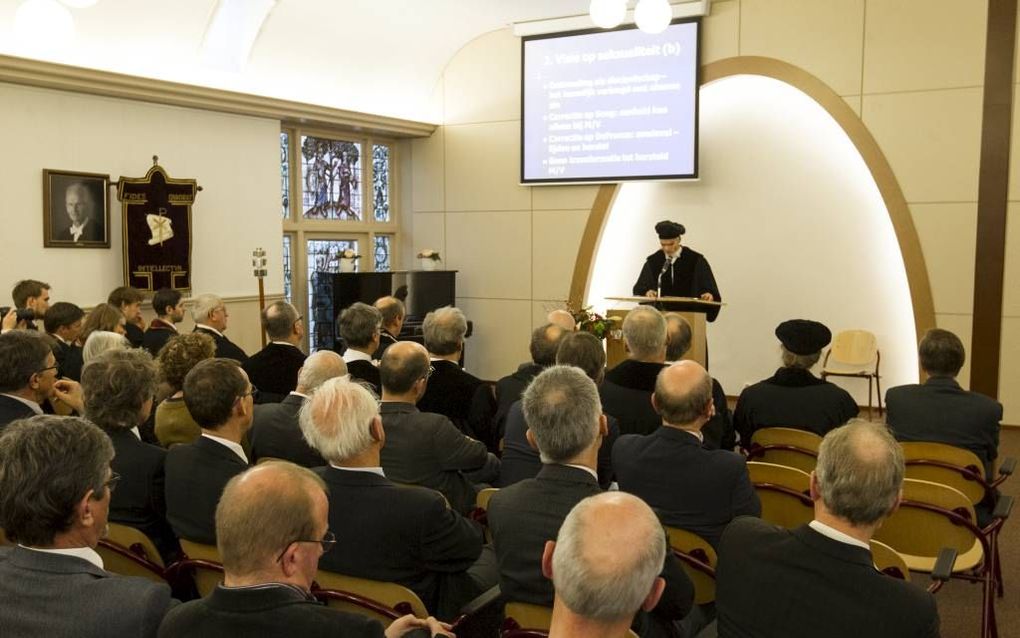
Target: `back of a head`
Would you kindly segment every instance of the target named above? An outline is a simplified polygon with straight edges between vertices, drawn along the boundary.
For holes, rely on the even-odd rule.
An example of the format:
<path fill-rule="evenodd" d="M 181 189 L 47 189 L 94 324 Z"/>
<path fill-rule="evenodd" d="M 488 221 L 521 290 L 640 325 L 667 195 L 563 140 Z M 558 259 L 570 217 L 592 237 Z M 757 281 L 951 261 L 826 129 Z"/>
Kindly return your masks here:
<path fill-rule="evenodd" d="M 854 418 L 847 424 L 827 433 L 822 442 L 815 471 L 823 503 L 830 513 L 854 525 L 863 526 L 875 524 L 890 513 L 898 501 L 904 475 L 904 459 L 902 449 L 885 425 Z"/>
<path fill-rule="evenodd" d="M 126 305 L 143 302 L 144 298 L 142 292 L 137 289 L 130 286 L 122 286 L 114 289 L 109 295 L 107 302 L 115 307 L 120 308 Z"/>
<path fill-rule="evenodd" d="M 11 540 L 27 546 L 50 546 L 56 534 L 68 531 L 71 527 L 77 504 L 91 489 L 98 499 L 104 496 L 108 470 L 114 455 L 113 446 L 106 434 L 86 419 L 41 415 L 10 423 L 0 437 L 0 523 Z"/>
<path fill-rule="evenodd" d="M 273 461 L 258 465 L 231 479 L 227 484 L 218 503 L 215 515 L 217 546 L 226 573 L 235 577 L 266 574 L 268 583 L 272 581 L 272 573 L 278 569 L 277 558 L 296 539 L 313 539 L 317 533 L 315 515 L 315 492 L 326 492 L 326 487 L 321 479 L 308 469 L 283 461 Z"/>
<path fill-rule="evenodd" d="M 576 329 L 577 325 L 576 321 L 571 313 L 564 309 L 556 309 L 547 314 L 547 322 L 554 324 L 559 326 L 569 333 Z"/>
<path fill-rule="evenodd" d="M 192 317 L 195 323 L 206 323 L 210 314 L 223 304 L 223 300 L 217 295 L 206 293 L 194 298 L 191 310 Z"/>
<path fill-rule="evenodd" d="M 47 338 L 35 331 L 25 330 L 9 330 L 0 335 L 0 359 L 3 363 L 0 367 L 0 392 L 7 393 L 18 391 L 28 386 L 33 375 L 45 368 L 48 356 L 52 352 Z"/>
<path fill-rule="evenodd" d="M 403 394 L 410 391 L 415 382 L 427 375 L 430 365 L 428 354 L 423 347 L 416 343 L 408 341 L 395 344 L 386 349 L 380 362 L 379 371 L 382 386 L 388 393 Z"/>
<path fill-rule="evenodd" d="M 262 326 L 270 340 L 275 341 L 287 339 L 293 334 L 295 325 L 300 317 L 293 305 L 284 301 L 276 301 L 261 312 L 261 320 Z"/>
<path fill-rule="evenodd" d="M 107 430 L 129 429 L 139 425 L 143 405 L 154 396 L 157 384 L 157 368 L 148 352 L 140 349 L 109 350 L 98 355 L 83 368 L 81 379 L 86 415 L 92 422 Z M 90 340 L 102 333 L 94 333 Z"/>
<path fill-rule="evenodd" d="M 655 405 L 664 422 L 675 425 L 689 424 L 703 416 L 707 416 L 707 409 L 712 400 L 712 379 L 700 364 L 692 361 L 682 361 L 662 369 L 657 377 L 654 392 Z"/>
<path fill-rule="evenodd" d="M 467 331 L 467 321 L 463 312 L 459 308 L 447 306 L 433 311 L 427 314 L 422 324 L 425 345 L 429 352 L 438 355 L 448 355 L 456 353 L 460 348 Z"/>
<path fill-rule="evenodd" d="M 571 366 L 556 365 L 548 368 L 535 377 L 522 396 L 522 406 L 525 420 L 537 443 L 542 461 L 548 463 L 566 463 L 593 444 L 599 434 L 599 420 L 602 413 L 600 399 L 594 382 L 579 369 Z"/>
<path fill-rule="evenodd" d="M 405 317 L 405 306 L 401 300 L 392 296 L 386 296 L 375 301 L 374 305 L 380 312 L 383 326 L 392 325 Z"/>
<path fill-rule="evenodd" d="M 556 355 L 556 364 L 578 367 L 591 379 L 596 383 L 600 383 L 605 372 L 606 354 L 602 342 L 589 332 L 571 332 L 564 335 L 559 344 Z"/>
<path fill-rule="evenodd" d="M 936 328 L 928 331 L 919 343 L 919 360 L 922 367 L 930 376 L 953 377 L 957 376 L 965 361 L 965 350 L 961 340 L 952 332 Z"/>
<path fill-rule="evenodd" d="M 12 300 L 17 308 L 25 308 L 27 302 L 29 298 L 41 296 L 44 290 L 48 290 L 52 287 L 47 283 L 36 280 L 22 280 L 16 283 L 12 290 Z"/>
<path fill-rule="evenodd" d="M 652 590 L 664 563 L 666 548 L 664 531 L 654 513 L 640 498 L 621 492 L 608 492 L 584 499 L 575 506 L 564 521 L 559 531 L 553 556 L 553 579 L 557 597 L 575 614 L 595 621 L 614 622 L 633 617 Z"/>
<path fill-rule="evenodd" d="M 155 313 L 159 316 L 167 316 L 168 310 L 177 306 L 183 296 L 180 291 L 168 288 L 161 288 L 155 292 L 152 301 L 152 307 Z"/>
<path fill-rule="evenodd" d="M 378 309 L 363 303 L 357 302 L 343 310 L 338 319 L 339 333 L 348 347 L 365 347 L 372 343 L 375 335 L 380 329 L 382 322 L 382 316 Z"/>
<path fill-rule="evenodd" d="M 181 389 L 187 374 L 195 365 L 204 360 L 210 359 L 215 356 L 215 341 L 209 334 L 197 332 L 175 335 L 169 339 L 160 350 L 157 356 L 157 361 L 160 371 L 160 378 L 176 391 Z"/>
<path fill-rule="evenodd" d="M 189 412 L 196 423 L 206 429 L 217 429 L 229 420 L 235 403 L 247 393 L 248 386 L 238 363 L 234 359 L 214 358 L 199 362 L 187 374 L 183 382 L 184 400 Z"/>
<path fill-rule="evenodd" d="M 299 415 L 299 421 L 304 440 L 329 462 L 341 463 L 366 451 L 373 443 L 370 427 L 379 412 L 378 404 L 372 394 L 361 384 L 346 378 L 336 378 L 325 382 L 303 403 Z"/>
<path fill-rule="evenodd" d="M 297 383 L 304 393 L 311 393 L 328 380 L 348 374 L 347 366 L 340 355 L 330 350 L 320 350 L 308 356 L 299 372 Z"/>
<path fill-rule="evenodd" d="M 125 350 L 130 348 L 130 342 L 122 335 L 115 332 L 111 332 L 103 330 L 98 330 L 90 333 L 86 339 L 82 351 L 82 359 L 85 364 L 89 364 L 91 361 L 104 352 L 112 350 Z"/>
<path fill-rule="evenodd" d="M 561 340 L 565 333 L 562 327 L 551 323 L 547 323 L 535 329 L 532 333 L 529 349 L 532 361 L 539 366 L 546 366 L 553 365 L 556 361 L 556 355 Z"/>
<path fill-rule="evenodd" d="M 663 352 L 666 344 L 666 324 L 665 320 L 660 312 L 652 308 L 644 306 L 639 306 L 628 313 L 623 324 L 623 330 L 624 338 L 632 356 L 639 358 L 648 358 L 657 356 Z"/>
<path fill-rule="evenodd" d="M 692 328 L 689 322 L 681 315 L 674 312 L 664 314 L 667 326 L 667 344 L 666 359 L 669 361 L 677 361 L 681 359 L 691 347 L 692 337 Z"/>
<path fill-rule="evenodd" d="M 72 303 L 66 302 L 57 302 L 49 307 L 44 318 L 44 323 L 45 331 L 51 334 L 56 332 L 60 328 L 71 325 L 78 321 L 83 319 L 85 315 L 84 311 L 78 306 Z"/>
<path fill-rule="evenodd" d="M 87 340 L 88 336 L 97 331 L 116 332 L 118 326 L 120 326 L 124 323 L 125 319 L 123 314 L 119 308 L 107 303 L 99 303 L 87 315 L 83 324 L 80 338 L 83 342 Z"/>

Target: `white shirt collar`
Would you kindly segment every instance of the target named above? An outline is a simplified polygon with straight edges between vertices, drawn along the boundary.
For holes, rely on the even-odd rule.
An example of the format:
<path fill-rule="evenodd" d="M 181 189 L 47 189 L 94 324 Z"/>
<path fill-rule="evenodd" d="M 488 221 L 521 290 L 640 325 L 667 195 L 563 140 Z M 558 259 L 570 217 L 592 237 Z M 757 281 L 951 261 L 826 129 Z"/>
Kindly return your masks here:
<path fill-rule="evenodd" d="M 241 445 L 235 442 L 208 433 L 203 431 L 202 436 L 210 439 L 225 446 L 231 450 L 247 464 L 249 463 L 248 459 Z"/>
<path fill-rule="evenodd" d="M 86 219 L 84 222 L 79 225 L 71 224 L 69 231 L 73 237 L 74 241 L 78 240 L 84 232 L 84 229 L 90 220 Z"/>
<path fill-rule="evenodd" d="M 273 344 L 289 346 L 296 348 L 299 347 L 294 344 L 286 341 L 272 341 L 269 343 Z"/>
<path fill-rule="evenodd" d="M 343 467 L 330 462 L 330 467 L 340 470 L 345 471 L 360 472 L 377 474 L 378 475 L 385 478 L 385 475 L 382 467 Z"/>
<path fill-rule="evenodd" d="M 9 397 L 18 401 L 24 404 L 29 407 L 38 415 L 40 415 L 44 413 L 40 405 L 37 403 L 12 394 L 6 393 L 1 393 L 5 396 Z"/>
<path fill-rule="evenodd" d="M 165 320 L 161 318 L 159 318 L 163 325 L 166 326 L 170 327 L 173 331 L 178 332 L 179 332 L 175 324 L 172 320 L 170 321 Z"/>
<path fill-rule="evenodd" d="M 68 341 L 61 337 L 57 334 L 53 333 L 48 333 L 48 334 L 59 342 L 65 345 L 72 345 Z"/>
<path fill-rule="evenodd" d="M 40 548 L 24 546 L 19 544 L 19 547 L 32 551 L 75 557 L 83 559 L 94 565 L 100 569 L 105 569 L 102 557 L 94 550 L 88 547 L 84 547 L 61 549 Z"/>
<path fill-rule="evenodd" d="M 196 323 L 196 327 L 204 329 L 212 332 L 221 337 L 225 336 L 220 331 L 206 324 L 200 323 Z"/>
<path fill-rule="evenodd" d="M 345 363 L 361 360 L 372 361 L 372 357 L 371 355 L 352 348 L 347 348 L 342 357 Z"/>
<path fill-rule="evenodd" d="M 292 395 L 305 399 L 309 398 L 309 395 L 305 394 L 295 391 L 291 391 L 288 395 Z"/>
<path fill-rule="evenodd" d="M 129 430 L 140 440 L 141 440 L 139 428 L 136 426 L 132 428 Z"/>
<path fill-rule="evenodd" d="M 808 525 L 815 531 L 833 540 L 843 543 L 867 549 L 870 553 L 870 545 L 850 536 L 823 523 L 813 519 Z"/>
<path fill-rule="evenodd" d="M 569 464 L 562 464 L 568 467 L 574 468 L 583 470 L 590 474 L 598 482 L 598 475 L 595 471 L 588 467 L 583 465 Z"/>

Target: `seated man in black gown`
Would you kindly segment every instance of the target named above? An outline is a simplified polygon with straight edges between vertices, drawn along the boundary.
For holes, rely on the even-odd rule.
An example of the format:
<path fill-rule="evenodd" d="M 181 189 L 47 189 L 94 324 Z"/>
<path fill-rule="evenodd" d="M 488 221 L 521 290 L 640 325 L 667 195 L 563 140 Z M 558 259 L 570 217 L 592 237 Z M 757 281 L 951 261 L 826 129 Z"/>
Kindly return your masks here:
<path fill-rule="evenodd" d="M 338 331 L 346 348 L 341 354 L 352 378 L 368 383 L 377 396 L 381 393 L 380 374 L 372 355 L 379 347 L 381 338 L 382 316 L 378 309 L 363 303 L 357 302 L 344 309 L 338 317 Z"/>
<path fill-rule="evenodd" d="M 300 347 L 305 335 L 305 330 L 302 318 L 293 305 L 284 301 L 277 301 L 263 310 L 261 314 L 262 326 L 270 341 L 263 349 L 253 355 L 242 365 L 250 380 L 260 391 L 258 403 L 278 403 L 296 388 L 299 371 L 305 362 L 306 356 Z"/>
<path fill-rule="evenodd" d="M 623 323 L 623 335 L 629 353 L 628 358 L 609 371 L 600 387 L 600 394 L 604 412 L 618 419 L 622 434 L 647 434 L 656 430 L 662 422 L 650 403 L 656 379 L 665 362 L 667 333 L 665 319 L 659 311 L 647 306 L 641 306 L 630 311 Z"/>

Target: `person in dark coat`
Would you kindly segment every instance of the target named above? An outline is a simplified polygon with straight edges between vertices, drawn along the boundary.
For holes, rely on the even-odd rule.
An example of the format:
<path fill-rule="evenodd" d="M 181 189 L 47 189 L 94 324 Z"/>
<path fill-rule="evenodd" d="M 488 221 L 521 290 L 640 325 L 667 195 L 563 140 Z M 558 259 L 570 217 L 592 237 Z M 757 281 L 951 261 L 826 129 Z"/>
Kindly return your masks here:
<path fill-rule="evenodd" d="M 65 379 L 58 379 L 56 359 L 48 338 L 37 331 L 21 330 L 9 330 L 0 334 L 0 380 L 0 433 L 11 422 L 43 413 L 42 403 L 52 399 L 58 399 L 78 414 L 84 413 L 81 389 L 77 382 Z"/>
<path fill-rule="evenodd" d="M 727 528 L 720 543 L 716 573 L 716 600 L 719 636 L 806 638 L 861 638 L 936 638 L 939 634 L 939 620 L 934 597 L 919 585 L 885 575 L 875 568 L 868 542 L 886 517 L 892 514 L 898 505 L 904 472 L 903 452 L 884 425 L 857 421 L 829 432 L 822 442 L 816 469 L 811 476 L 811 496 L 815 505 L 814 521 L 793 529 L 784 529 L 751 517 L 736 518 Z"/>
<path fill-rule="evenodd" d="M 641 306 L 630 311 L 624 321 L 622 330 L 629 354 L 627 359 L 609 371 L 600 387 L 600 394 L 604 413 L 619 419 L 621 434 L 647 434 L 657 430 L 662 420 L 651 405 L 651 397 L 655 387 L 655 381 L 665 362 L 667 332 L 665 319 L 659 311 L 647 306 Z"/>
<path fill-rule="evenodd" d="M 170 338 L 179 334 L 176 325 L 183 321 L 185 309 L 182 292 L 167 287 L 156 291 L 152 300 L 152 307 L 157 316 L 149 325 L 143 336 L 143 346 L 153 357 L 157 357 L 160 350 Z"/>
<path fill-rule="evenodd" d="M 81 308 L 74 304 L 66 302 L 56 302 L 48 309 L 44 321 L 45 332 L 54 339 L 53 350 L 58 367 L 58 376 L 64 377 L 64 363 L 69 353 L 73 350 L 80 350 L 81 346 L 76 343 L 82 331 L 85 313 Z"/>
<path fill-rule="evenodd" d="M 769 427 L 788 427 L 811 431 L 823 436 L 829 431 L 858 415 L 859 408 L 849 393 L 836 385 L 815 377 L 810 371 L 820 358 L 822 349 L 831 341 L 831 332 L 826 326 L 816 321 L 798 319 L 782 322 L 774 332 L 781 343 L 783 366 L 771 377 L 745 388 L 739 396 L 733 417 L 734 427 L 740 434 L 742 446 L 749 447 L 753 433 L 758 429 Z"/>
<path fill-rule="evenodd" d="M 243 364 L 248 358 L 244 350 L 232 342 L 223 334 L 227 327 L 228 312 L 221 298 L 211 294 L 203 294 L 194 299 L 193 306 L 191 312 L 196 325 L 194 332 L 200 332 L 213 337 L 216 347 L 216 357 L 233 359 Z"/>
<path fill-rule="evenodd" d="M 659 238 L 661 249 L 647 257 L 633 290 L 634 296 L 644 296 L 652 298 L 669 296 L 697 298 L 707 301 L 721 302 L 722 300 L 709 263 L 701 254 L 681 245 L 681 237 L 686 233 L 683 225 L 670 221 L 656 223 L 655 230 Z M 715 320 L 719 312 L 719 307 L 714 307 L 706 311 L 706 319 L 711 322 Z"/>
<path fill-rule="evenodd" d="M 532 359 L 530 363 L 521 364 L 515 372 L 498 380 L 495 385 L 496 412 L 493 423 L 494 438 L 498 441 L 504 435 L 507 416 L 512 405 L 519 400 L 524 390 L 534 377 L 545 368 L 555 363 L 557 350 L 560 340 L 567 331 L 557 325 L 548 323 L 535 329 L 532 333 L 529 349 Z"/>
<path fill-rule="evenodd" d="M 306 356 L 299 347 L 303 341 L 305 334 L 302 318 L 293 305 L 284 301 L 276 301 L 261 312 L 262 326 L 271 342 L 242 364 L 250 380 L 259 390 L 258 403 L 278 403 L 297 387 L 298 373 L 304 363 Z"/>
<path fill-rule="evenodd" d="M 380 335 L 380 344 L 371 357 L 375 360 L 381 360 L 386 348 L 398 341 L 406 315 L 404 303 L 398 298 L 391 295 L 377 299 L 373 306 L 380 311 L 382 322 L 382 327 Z"/>
<path fill-rule="evenodd" d="M 346 348 L 341 354 L 352 378 L 368 383 L 377 396 L 382 391 L 378 367 L 373 360 L 373 354 L 379 347 L 381 339 L 382 316 L 379 310 L 372 306 L 357 301 L 343 310 L 337 320 L 338 331 Z"/>
<path fill-rule="evenodd" d="M 140 307 L 144 297 L 141 291 L 130 286 L 122 286 L 114 289 L 109 295 L 107 303 L 119 309 L 125 318 L 125 335 L 133 348 L 139 348 L 143 346 L 145 325 L 141 315 Z"/>

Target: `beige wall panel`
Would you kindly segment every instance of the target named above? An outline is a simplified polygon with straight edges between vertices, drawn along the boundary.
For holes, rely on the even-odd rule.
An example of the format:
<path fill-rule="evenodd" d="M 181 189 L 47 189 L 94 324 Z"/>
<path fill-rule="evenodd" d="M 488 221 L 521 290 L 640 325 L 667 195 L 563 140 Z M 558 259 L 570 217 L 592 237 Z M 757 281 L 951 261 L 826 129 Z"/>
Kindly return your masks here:
<path fill-rule="evenodd" d="M 590 209 L 600 186 L 596 185 L 547 186 L 541 185 L 532 187 L 533 209 L 538 210 Z"/>
<path fill-rule="evenodd" d="M 465 45 L 451 60 L 444 73 L 445 99 L 443 124 L 460 124 L 518 119 L 520 111 L 520 39 L 514 36 L 510 29 L 506 28 L 483 35 Z"/>
<path fill-rule="evenodd" d="M 701 64 L 704 65 L 717 60 L 739 55 L 740 23 L 740 8 L 738 0 L 714 1 L 711 7 L 711 14 L 702 19 L 703 33 L 701 47 Z"/>
<path fill-rule="evenodd" d="M 864 18 L 864 0 L 742 0 L 740 7 L 740 54 L 774 57 L 798 66 L 819 78 L 841 95 L 861 94 L 862 33 Z"/>
<path fill-rule="evenodd" d="M 1000 362 L 999 399 L 1004 408 L 1003 424 L 1020 425 L 1020 368 L 1020 359 L 1017 355 L 1020 350 L 1020 317 L 1010 317 L 1003 320 Z"/>
<path fill-rule="evenodd" d="M 411 174 L 412 192 L 412 199 L 410 203 L 414 211 L 442 211 L 445 207 L 445 190 L 444 175 L 445 167 L 444 128 L 439 126 L 429 138 L 417 138 L 411 141 L 412 170 Z"/>
<path fill-rule="evenodd" d="M 1003 315 L 1009 317 L 1020 318 L 1020 202 L 1010 202 L 1008 206 L 1008 213 L 1006 233 L 1006 245 L 1003 302 Z"/>
<path fill-rule="evenodd" d="M 953 203 L 949 204 L 915 204 L 911 206 L 912 217 L 919 236 L 930 280 L 936 313 L 972 313 L 973 306 L 977 213 L 977 203 Z"/>
<path fill-rule="evenodd" d="M 457 291 L 459 297 L 515 299 L 531 299 L 531 215 L 522 211 L 447 213 L 447 243 L 446 266 L 450 269 L 459 270 Z"/>
<path fill-rule="evenodd" d="M 977 86 L 983 85 L 987 4 L 985 0 L 873 0 L 867 3 L 865 52 L 864 89 L 867 93 Z M 825 6 L 831 2 L 819 2 Z"/>
<path fill-rule="evenodd" d="M 537 211 L 533 213 L 532 259 L 533 297 L 540 299 L 567 299 L 578 248 L 587 220 L 589 210 L 562 210 L 558 211 Z"/>
<path fill-rule="evenodd" d="M 970 362 L 973 319 L 972 314 L 936 314 L 936 324 L 938 328 L 944 329 L 952 332 L 960 338 L 967 354 L 965 363 L 958 377 L 958 381 L 962 387 L 969 390 L 970 370 Z M 917 335 L 919 340 L 924 335 Z"/>
<path fill-rule="evenodd" d="M 408 248 L 407 253 L 413 270 L 419 267 L 417 260 L 414 256 L 423 249 L 438 250 L 446 268 L 449 258 L 446 250 L 445 231 L 445 213 L 414 213 L 412 217 L 413 231 L 410 241 L 406 244 Z"/>
<path fill-rule="evenodd" d="M 977 202 L 982 96 L 981 88 L 864 96 L 863 119 L 888 160 L 908 202 Z"/>
<path fill-rule="evenodd" d="M 520 160 L 519 121 L 451 126 L 445 127 L 446 147 L 446 210 L 451 211 L 505 210 L 525 210 L 531 208 L 531 189 L 519 186 Z"/>
<path fill-rule="evenodd" d="M 530 360 L 528 346 L 530 341 L 532 304 L 529 300 L 503 300 L 464 298 L 457 303 L 473 323 L 473 336 L 467 340 L 467 348 L 465 358 L 465 369 L 480 378 L 493 381 L 513 372 L 519 364 Z"/>

